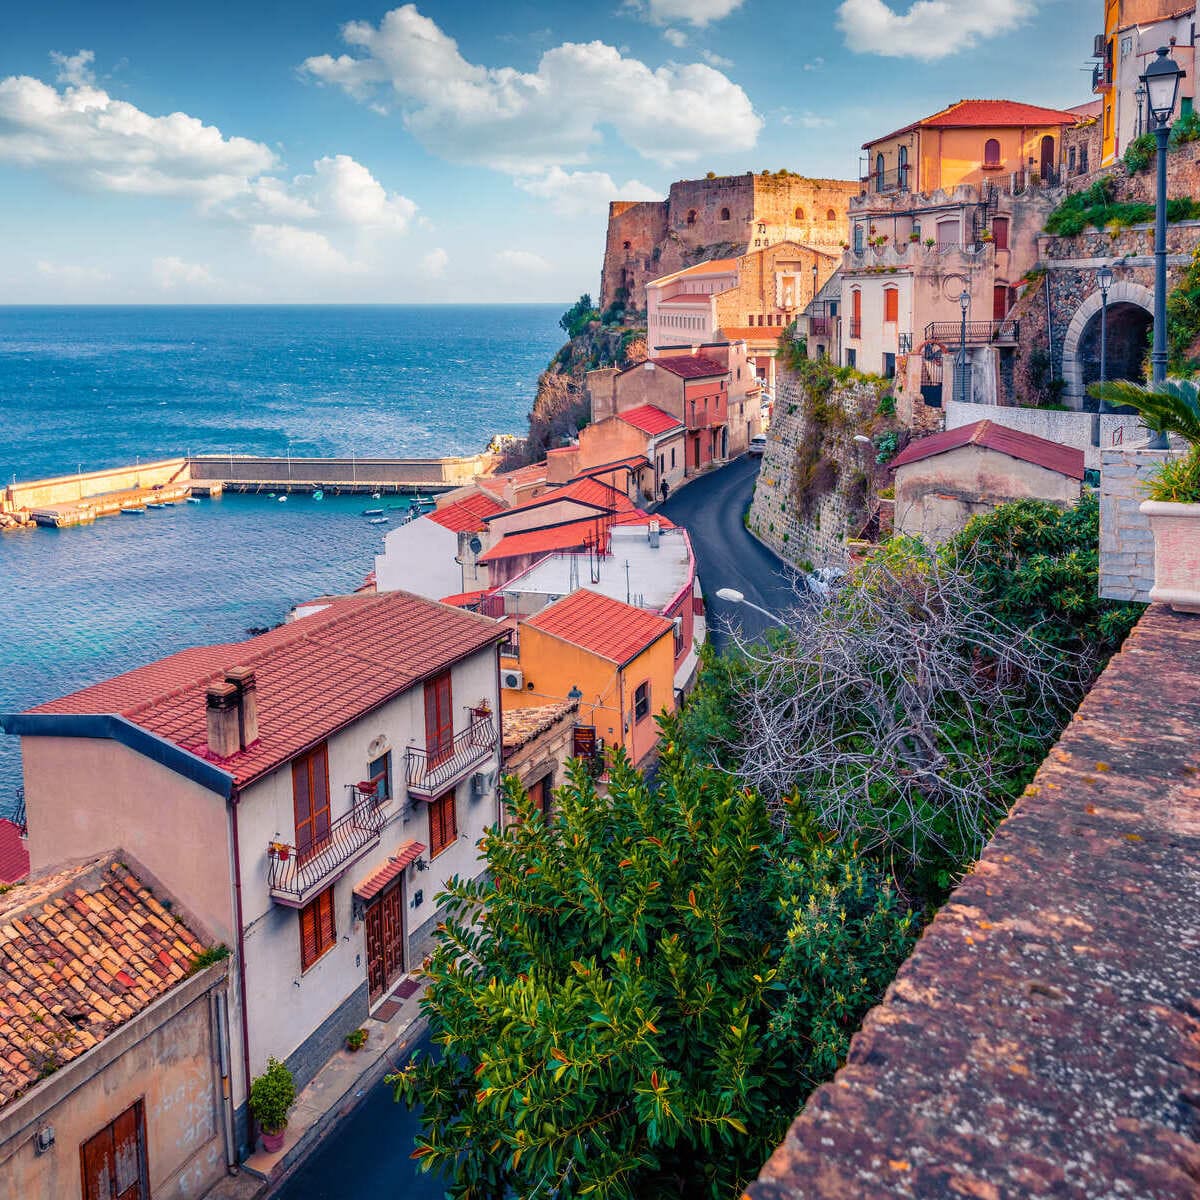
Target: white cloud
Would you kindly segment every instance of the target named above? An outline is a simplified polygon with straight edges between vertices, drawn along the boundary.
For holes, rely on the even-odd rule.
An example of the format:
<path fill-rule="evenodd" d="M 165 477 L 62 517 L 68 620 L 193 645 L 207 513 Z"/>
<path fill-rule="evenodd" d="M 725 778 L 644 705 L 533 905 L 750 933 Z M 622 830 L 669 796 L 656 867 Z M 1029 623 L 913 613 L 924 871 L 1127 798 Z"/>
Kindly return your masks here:
<path fill-rule="evenodd" d="M 689 40 L 687 33 L 679 29 L 670 27 L 663 30 L 663 37 L 668 43 L 677 48 L 681 48 L 687 45 Z"/>
<path fill-rule="evenodd" d="M 443 248 L 437 247 L 426 254 L 421 261 L 422 272 L 429 278 L 441 278 L 444 274 L 449 261 L 449 256 Z"/>
<path fill-rule="evenodd" d="M 53 50 L 50 55 L 51 59 L 59 69 L 57 75 L 57 82 L 76 86 L 90 84 L 95 80 L 92 66 L 95 56 L 92 50 L 82 49 L 72 56 Z"/>
<path fill-rule="evenodd" d="M 257 249 L 293 269 L 312 274 L 341 274 L 362 271 L 361 265 L 351 261 L 320 232 L 289 225 L 258 224 L 252 227 L 252 239 Z"/>
<path fill-rule="evenodd" d="M 835 123 L 833 119 L 816 114 L 809 111 L 800 114 L 785 112 L 781 118 L 781 123 L 787 126 L 799 127 L 809 129 L 832 127 Z"/>
<path fill-rule="evenodd" d="M 546 259 L 535 253 L 522 250 L 507 249 L 496 253 L 495 260 L 497 267 L 516 274 L 533 275 L 545 275 L 551 272 L 552 266 Z"/>
<path fill-rule="evenodd" d="M 515 181 L 518 187 L 540 198 L 547 200 L 554 211 L 562 215 L 570 216 L 605 213 L 611 200 L 656 200 L 662 198 L 661 194 L 637 180 L 631 180 L 623 185 L 617 185 L 608 173 L 595 171 L 566 171 L 556 165 L 539 176 L 520 177 Z"/>
<path fill-rule="evenodd" d="M 67 288 L 74 288 L 108 281 L 111 277 L 108 273 L 99 268 L 75 264 L 59 264 L 40 259 L 35 265 L 39 274 Z"/>
<path fill-rule="evenodd" d="M 901 15 L 882 0 L 844 0 L 838 11 L 838 24 L 850 49 L 892 57 L 908 57 L 929 61 L 942 58 L 973 46 L 982 38 L 1009 31 L 1033 14 L 1036 0 L 917 0 Z"/>
<path fill-rule="evenodd" d="M 727 68 L 734 65 L 732 60 L 706 49 L 702 49 L 699 53 L 706 63 L 715 68 Z"/>
<path fill-rule="evenodd" d="M 487 68 L 468 62 L 438 25 L 409 4 L 386 13 L 378 27 L 359 21 L 344 25 L 341 38 L 358 53 L 306 58 L 301 69 L 318 81 L 337 85 L 359 100 L 373 98 L 381 87 L 389 87 L 402 106 L 406 125 L 430 149 L 451 160 L 487 165 L 516 174 L 527 174 L 556 165 L 582 163 L 602 139 L 601 126 L 609 126 L 642 156 L 666 166 L 690 162 L 703 156 L 753 147 L 762 124 L 743 88 L 705 64 L 667 65 L 654 69 L 604 43 L 565 43 L 543 53 L 535 73 L 509 67 Z M 699 9 L 713 8 L 717 0 L 707 0 Z M 728 0 L 715 6 L 729 10 Z"/>
<path fill-rule="evenodd" d="M 704 26 L 711 22 L 723 19 L 742 6 L 743 0 L 627 0 L 626 6 L 642 14 L 653 23 L 666 24 L 678 21 L 687 22 L 696 26 Z"/>
<path fill-rule="evenodd" d="M 813 71 L 821 69 L 825 63 L 825 59 L 821 56 L 816 56 L 815 58 L 803 64 L 803 71 Z"/>
<path fill-rule="evenodd" d="M 178 287 L 212 286 L 216 282 L 207 266 L 186 262 L 177 256 L 154 257 L 151 266 L 151 275 L 157 285 L 164 290 L 172 290 Z"/>

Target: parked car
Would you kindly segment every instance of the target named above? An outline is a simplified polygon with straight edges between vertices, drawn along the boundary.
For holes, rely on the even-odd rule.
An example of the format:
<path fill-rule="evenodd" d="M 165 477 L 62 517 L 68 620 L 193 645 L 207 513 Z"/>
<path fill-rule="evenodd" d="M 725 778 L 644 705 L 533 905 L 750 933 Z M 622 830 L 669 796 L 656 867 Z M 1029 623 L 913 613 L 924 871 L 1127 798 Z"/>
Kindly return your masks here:
<path fill-rule="evenodd" d="M 762 456 L 765 451 L 767 443 L 766 435 L 760 434 L 752 437 L 749 442 L 748 449 L 748 453 L 752 456 Z"/>

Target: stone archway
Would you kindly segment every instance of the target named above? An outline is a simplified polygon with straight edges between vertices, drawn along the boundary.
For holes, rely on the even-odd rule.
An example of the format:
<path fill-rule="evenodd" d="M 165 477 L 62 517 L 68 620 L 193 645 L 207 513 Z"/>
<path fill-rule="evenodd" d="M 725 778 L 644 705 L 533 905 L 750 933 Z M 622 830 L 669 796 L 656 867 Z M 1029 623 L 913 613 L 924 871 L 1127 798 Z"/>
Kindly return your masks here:
<path fill-rule="evenodd" d="M 1087 398 L 1085 384 L 1091 380 L 1088 366 L 1095 329 L 1093 320 L 1102 309 L 1102 296 L 1097 288 L 1083 300 L 1072 317 L 1063 341 L 1062 358 L 1062 375 L 1066 385 L 1063 400 L 1070 407 L 1077 410 L 1084 409 Z M 1128 281 L 1117 281 L 1110 287 L 1108 301 L 1111 322 L 1116 306 L 1134 306 L 1153 316 L 1153 294 L 1151 290 L 1139 284 Z M 1135 328 L 1136 322 L 1129 321 L 1130 328 Z"/>

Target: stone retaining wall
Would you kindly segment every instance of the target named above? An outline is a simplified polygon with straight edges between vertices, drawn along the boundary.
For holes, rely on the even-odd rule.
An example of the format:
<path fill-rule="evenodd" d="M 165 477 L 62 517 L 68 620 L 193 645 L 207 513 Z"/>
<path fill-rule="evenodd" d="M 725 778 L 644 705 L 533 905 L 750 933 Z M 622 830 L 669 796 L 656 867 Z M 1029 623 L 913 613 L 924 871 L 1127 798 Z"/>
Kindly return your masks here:
<path fill-rule="evenodd" d="M 1154 579 L 1154 547 L 1148 519 L 1139 512 L 1140 503 L 1145 498 L 1142 486 L 1174 452 L 1131 449 L 1114 449 L 1103 452 L 1100 494 L 1100 597 L 1107 599 L 1147 602 Z"/>

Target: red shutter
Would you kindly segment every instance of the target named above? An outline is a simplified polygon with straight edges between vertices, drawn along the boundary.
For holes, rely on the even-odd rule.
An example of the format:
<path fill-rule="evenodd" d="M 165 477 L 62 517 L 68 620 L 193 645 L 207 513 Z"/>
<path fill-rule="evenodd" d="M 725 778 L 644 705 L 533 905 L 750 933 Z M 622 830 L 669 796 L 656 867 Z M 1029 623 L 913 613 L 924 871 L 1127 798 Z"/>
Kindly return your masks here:
<path fill-rule="evenodd" d="M 331 886 L 314 898 L 310 903 L 299 910 L 299 923 L 302 970 L 306 970 L 318 960 L 336 941 L 333 888 Z"/>
<path fill-rule="evenodd" d="M 295 760 L 292 769 L 297 853 L 301 856 L 317 851 L 328 837 L 331 825 L 331 811 L 328 778 L 328 762 L 327 747 L 323 745 Z"/>
<path fill-rule="evenodd" d="M 425 703 L 427 752 L 431 766 L 436 766 L 451 753 L 453 741 L 453 720 L 451 678 L 449 671 L 425 682 Z"/>

